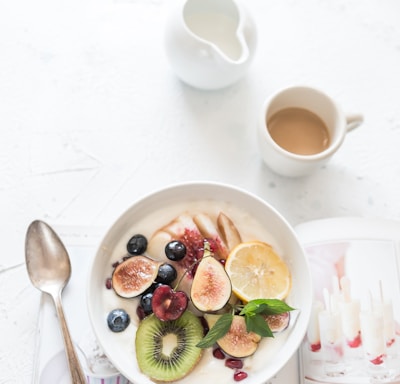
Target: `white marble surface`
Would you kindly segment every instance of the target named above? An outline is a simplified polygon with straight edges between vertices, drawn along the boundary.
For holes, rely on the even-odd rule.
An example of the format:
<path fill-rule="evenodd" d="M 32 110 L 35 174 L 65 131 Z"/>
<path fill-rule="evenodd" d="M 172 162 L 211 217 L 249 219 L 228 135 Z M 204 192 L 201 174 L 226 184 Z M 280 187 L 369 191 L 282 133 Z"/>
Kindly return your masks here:
<path fill-rule="evenodd" d="M 0 223 L 1 243 L 0 266 L 0 383 L 29 383 L 31 378 L 34 340 L 39 294 L 29 283 L 24 264 L 24 239 L 27 226 L 33 219 L 43 219 L 55 226 L 107 227 L 129 205 L 144 194 L 173 183 L 191 180 L 214 180 L 237 185 L 257 194 L 272 204 L 294 225 L 307 220 L 335 216 L 355 216 L 400 219 L 400 3 L 396 0 L 308 0 L 300 2 L 289 0 L 246 0 L 246 5 L 258 25 L 259 43 L 254 62 L 245 78 L 227 90 L 204 92 L 189 88 L 176 79 L 165 57 L 163 39 L 164 23 L 172 0 L 72 0 L 65 2 L 50 0 L 16 0 L 0 2 Z M 309 177 L 295 180 L 276 176 L 263 165 L 258 154 L 255 130 L 257 116 L 264 98 L 279 88 L 293 84 L 314 85 L 330 93 L 347 112 L 362 112 L 366 118 L 363 126 L 349 134 L 342 148 L 327 166 Z"/>

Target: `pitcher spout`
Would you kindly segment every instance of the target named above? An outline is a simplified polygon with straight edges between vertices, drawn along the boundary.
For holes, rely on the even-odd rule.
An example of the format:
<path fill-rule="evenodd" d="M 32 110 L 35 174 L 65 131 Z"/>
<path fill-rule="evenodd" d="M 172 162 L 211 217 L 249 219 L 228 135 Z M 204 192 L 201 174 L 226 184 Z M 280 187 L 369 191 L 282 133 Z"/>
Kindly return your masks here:
<path fill-rule="evenodd" d="M 249 59 L 249 49 L 244 32 L 246 18 L 239 6 L 234 0 L 187 0 L 184 7 L 183 14 L 183 18 L 186 26 L 193 37 L 211 46 L 225 59 L 233 63 L 239 64 L 244 62 Z"/>
<path fill-rule="evenodd" d="M 238 0 L 184 0 L 172 15 L 167 25 L 166 36 L 166 51 L 169 60 L 178 77 L 186 83 L 194 87 L 207 90 L 219 89 L 231 85 L 237 81 L 244 75 L 252 60 L 256 46 L 256 28 L 250 16 Z"/>

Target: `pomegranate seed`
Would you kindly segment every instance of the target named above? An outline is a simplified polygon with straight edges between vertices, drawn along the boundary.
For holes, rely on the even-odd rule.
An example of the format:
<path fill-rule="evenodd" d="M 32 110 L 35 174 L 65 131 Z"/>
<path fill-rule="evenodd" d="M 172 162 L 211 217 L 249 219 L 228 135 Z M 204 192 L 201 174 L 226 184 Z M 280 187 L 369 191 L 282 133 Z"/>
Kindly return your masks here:
<path fill-rule="evenodd" d="M 238 359 L 230 358 L 225 361 L 225 366 L 226 366 L 233 369 L 239 369 L 243 368 L 243 361 Z"/>
<path fill-rule="evenodd" d="M 107 289 L 111 289 L 112 287 L 112 280 L 111 278 L 107 278 L 106 281 L 105 285 Z"/>
<path fill-rule="evenodd" d="M 120 261 L 117 261 L 113 263 L 112 266 L 114 268 L 116 268 L 120 263 Z"/>
<path fill-rule="evenodd" d="M 248 374 L 246 372 L 242 371 L 236 371 L 234 375 L 234 379 L 235 381 L 239 381 L 243 380 L 248 377 Z"/>
<path fill-rule="evenodd" d="M 225 359 L 225 355 L 223 351 L 219 348 L 217 348 L 213 350 L 213 356 L 218 359 L 222 360 Z"/>
<path fill-rule="evenodd" d="M 226 260 L 224 259 L 219 259 L 219 261 L 224 267 L 226 263 Z"/>

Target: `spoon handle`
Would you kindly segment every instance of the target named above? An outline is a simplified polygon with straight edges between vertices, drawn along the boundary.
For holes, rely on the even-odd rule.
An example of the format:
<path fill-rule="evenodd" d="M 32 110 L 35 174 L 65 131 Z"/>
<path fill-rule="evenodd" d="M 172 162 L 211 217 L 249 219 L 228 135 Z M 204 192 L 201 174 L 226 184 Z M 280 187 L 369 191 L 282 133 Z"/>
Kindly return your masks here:
<path fill-rule="evenodd" d="M 56 310 L 60 323 L 62 333 L 69 367 L 72 380 L 72 384 L 87 384 L 86 376 L 83 371 L 70 335 L 62 306 L 61 297 L 61 291 L 56 295 L 52 295 Z"/>

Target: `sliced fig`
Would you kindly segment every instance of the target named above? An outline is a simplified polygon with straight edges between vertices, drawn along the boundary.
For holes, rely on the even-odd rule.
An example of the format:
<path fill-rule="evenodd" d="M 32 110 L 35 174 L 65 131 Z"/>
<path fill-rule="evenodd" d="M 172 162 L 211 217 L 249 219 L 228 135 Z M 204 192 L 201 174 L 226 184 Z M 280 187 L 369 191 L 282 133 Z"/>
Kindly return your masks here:
<path fill-rule="evenodd" d="M 231 219 L 227 215 L 222 212 L 220 212 L 217 218 L 217 226 L 222 238 L 229 250 L 231 250 L 237 245 L 242 242 L 241 236 L 237 228 Z"/>
<path fill-rule="evenodd" d="M 244 316 L 235 315 L 228 333 L 218 340 L 217 343 L 222 350 L 227 354 L 233 357 L 240 358 L 246 357 L 254 354 L 258 347 L 261 337 L 261 336 L 253 332 L 247 332 L 245 320 Z M 211 329 L 221 315 L 209 314 L 204 315 L 210 329 Z"/>
<path fill-rule="evenodd" d="M 212 312 L 220 310 L 227 304 L 231 296 L 232 290 L 230 278 L 227 274 L 223 265 L 212 256 L 202 258 L 197 267 L 196 273 L 193 279 L 190 295 L 193 305 L 199 310 L 203 312 Z"/>
<path fill-rule="evenodd" d="M 290 320 L 290 312 L 286 312 L 279 314 L 267 315 L 266 317 L 266 321 L 268 325 L 273 333 L 277 333 L 282 331 L 286 329 L 288 327 Z"/>
<path fill-rule="evenodd" d="M 158 270 L 160 263 L 145 256 L 142 255 L 138 256 L 134 256 L 126 259 L 115 267 L 112 276 L 112 286 L 115 292 L 120 296 L 126 298 L 130 298 L 135 297 L 143 293 L 147 289 L 148 289 L 157 277 Z"/>
<path fill-rule="evenodd" d="M 204 238 L 207 238 L 208 241 L 212 242 L 212 246 L 214 254 L 215 254 L 216 258 L 221 259 L 226 259 L 229 253 L 229 251 L 225 243 L 221 237 L 215 224 L 209 215 L 205 213 L 199 213 L 194 216 L 193 219 L 195 223 L 199 229 Z"/>

